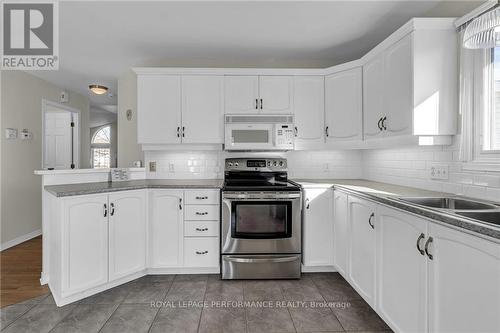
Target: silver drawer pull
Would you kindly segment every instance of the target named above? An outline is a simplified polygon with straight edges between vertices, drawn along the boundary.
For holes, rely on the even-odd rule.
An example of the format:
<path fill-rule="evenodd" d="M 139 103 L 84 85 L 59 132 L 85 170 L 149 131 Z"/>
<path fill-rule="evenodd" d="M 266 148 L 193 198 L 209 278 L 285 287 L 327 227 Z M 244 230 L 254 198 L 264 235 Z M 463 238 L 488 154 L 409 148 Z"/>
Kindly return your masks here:
<path fill-rule="evenodd" d="M 204 200 L 209 198 L 206 196 L 196 196 L 195 198 L 198 200 Z"/>
<path fill-rule="evenodd" d="M 291 262 L 296 261 L 299 259 L 297 257 L 293 257 L 271 258 L 242 258 L 230 257 L 226 257 L 222 260 L 230 261 L 228 262 L 245 263 L 276 263 Z"/>
<path fill-rule="evenodd" d="M 196 251 L 196 254 L 201 255 L 209 254 L 208 253 L 208 251 Z"/>
<path fill-rule="evenodd" d="M 209 213 L 207 212 L 196 212 L 196 215 L 206 215 Z"/>
<path fill-rule="evenodd" d="M 202 232 L 207 231 L 208 231 L 208 228 L 197 228 L 194 230 Z"/>

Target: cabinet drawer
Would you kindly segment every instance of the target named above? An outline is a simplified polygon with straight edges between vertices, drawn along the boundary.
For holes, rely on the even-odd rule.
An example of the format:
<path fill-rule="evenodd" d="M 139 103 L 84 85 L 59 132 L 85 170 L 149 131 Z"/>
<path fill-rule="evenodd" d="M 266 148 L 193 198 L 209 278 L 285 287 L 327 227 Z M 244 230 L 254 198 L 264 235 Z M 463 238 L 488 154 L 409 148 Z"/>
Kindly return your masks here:
<path fill-rule="evenodd" d="M 209 237 L 203 238 L 194 237 L 190 238 L 184 238 L 184 266 L 189 267 L 217 267 L 219 264 L 219 244 L 218 237 Z"/>
<path fill-rule="evenodd" d="M 220 199 L 219 190 L 185 190 L 185 201 L 187 205 L 197 204 L 196 205 L 202 204 L 205 205 L 207 204 L 212 205 L 218 205 Z"/>
<path fill-rule="evenodd" d="M 219 220 L 219 205 L 185 205 L 185 214 L 184 216 L 185 220 Z"/>
<path fill-rule="evenodd" d="M 184 237 L 217 237 L 219 233 L 218 229 L 219 225 L 219 221 L 208 221 L 204 222 L 198 221 L 186 221 L 184 225 Z"/>

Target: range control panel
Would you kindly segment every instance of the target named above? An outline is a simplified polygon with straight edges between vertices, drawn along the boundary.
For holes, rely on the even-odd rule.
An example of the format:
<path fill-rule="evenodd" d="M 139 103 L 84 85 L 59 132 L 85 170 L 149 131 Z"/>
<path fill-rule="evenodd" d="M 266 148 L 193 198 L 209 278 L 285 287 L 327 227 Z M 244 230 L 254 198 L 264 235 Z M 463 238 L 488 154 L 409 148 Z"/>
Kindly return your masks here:
<path fill-rule="evenodd" d="M 271 158 L 261 159 L 257 158 L 253 159 L 239 158 L 230 158 L 225 160 L 225 170 L 228 171 L 240 170 L 241 171 L 261 171 L 265 170 L 282 171 L 286 171 L 287 167 L 287 163 L 286 159 L 282 158 Z"/>
<path fill-rule="evenodd" d="M 294 143 L 294 127 L 289 124 L 280 124 L 282 125 L 277 124 L 275 128 L 275 140 L 276 140 L 275 144 L 277 148 L 288 150 L 289 149 L 293 149 Z"/>

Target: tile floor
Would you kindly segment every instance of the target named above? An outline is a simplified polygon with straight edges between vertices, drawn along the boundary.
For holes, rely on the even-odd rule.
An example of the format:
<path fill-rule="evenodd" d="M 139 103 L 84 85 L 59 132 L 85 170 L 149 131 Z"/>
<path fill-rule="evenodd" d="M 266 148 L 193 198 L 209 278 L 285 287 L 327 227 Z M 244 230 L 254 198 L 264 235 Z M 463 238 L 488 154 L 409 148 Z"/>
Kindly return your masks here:
<path fill-rule="evenodd" d="M 391 331 L 388 327 L 338 273 L 319 273 L 314 274 L 304 274 L 302 280 L 238 281 L 221 281 L 218 275 L 191 275 L 147 276 L 63 307 L 57 307 L 51 295 L 46 295 L 0 309 L 2 332 L 119 332 L 183 332 L 232 332 L 264 333 L 281 332 L 372 332 Z M 241 301 L 246 306 L 238 306 Z"/>

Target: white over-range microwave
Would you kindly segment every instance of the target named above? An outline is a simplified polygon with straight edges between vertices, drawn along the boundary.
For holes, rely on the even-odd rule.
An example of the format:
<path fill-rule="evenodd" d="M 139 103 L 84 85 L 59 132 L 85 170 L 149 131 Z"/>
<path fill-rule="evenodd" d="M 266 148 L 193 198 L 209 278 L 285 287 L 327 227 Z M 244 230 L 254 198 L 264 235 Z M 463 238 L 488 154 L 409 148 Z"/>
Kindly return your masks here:
<path fill-rule="evenodd" d="M 294 146 L 294 119 L 293 115 L 248 115 L 234 114 L 225 116 L 225 150 L 234 150 L 247 151 L 256 150 L 260 151 L 265 150 L 293 150 Z"/>

